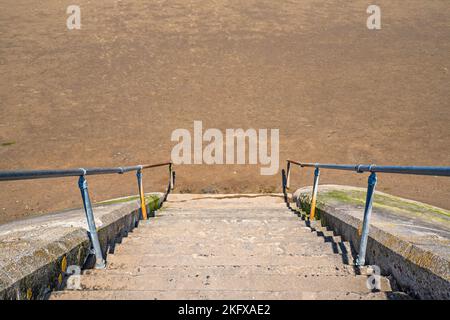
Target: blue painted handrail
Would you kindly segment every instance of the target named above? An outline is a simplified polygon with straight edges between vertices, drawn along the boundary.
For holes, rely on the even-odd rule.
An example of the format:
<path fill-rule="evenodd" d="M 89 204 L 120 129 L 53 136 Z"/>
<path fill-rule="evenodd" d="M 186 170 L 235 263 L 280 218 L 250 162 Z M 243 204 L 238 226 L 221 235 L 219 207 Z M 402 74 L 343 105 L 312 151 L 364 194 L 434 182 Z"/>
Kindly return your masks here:
<path fill-rule="evenodd" d="M 287 164 L 286 171 L 282 169 L 282 186 L 286 202 L 288 202 L 287 194 L 287 190 L 290 186 L 291 163 L 297 165 L 303 168 L 315 168 L 314 175 L 314 180 L 312 192 L 309 219 L 313 220 L 315 216 L 317 192 L 320 173 L 320 169 L 325 169 L 351 171 L 359 173 L 369 172 L 368 185 L 365 206 L 362 231 L 359 253 L 355 263 L 360 266 L 365 265 L 365 260 L 371 213 L 372 212 L 373 196 L 377 182 L 377 173 L 409 174 L 414 175 L 450 176 L 450 167 L 428 166 L 390 166 L 366 165 L 362 164 L 354 165 L 325 164 L 317 163 L 304 163 L 291 160 L 287 160 Z"/>
<path fill-rule="evenodd" d="M 354 171 L 359 173 L 368 172 L 390 173 L 405 174 L 421 175 L 444 176 L 450 176 L 450 167 L 428 166 L 389 166 L 367 165 L 360 164 L 356 165 L 345 165 L 331 164 L 309 163 L 302 163 L 291 160 L 287 160 L 288 164 L 290 163 L 298 165 L 301 167 L 308 167 L 338 170 Z"/>
<path fill-rule="evenodd" d="M 90 239 L 96 259 L 96 269 L 104 268 L 106 264 L 103 256 L 97 232 L 92 206 L 89 195 L 86 176 L 90 175 L 113 174 L 122 174 L 127 172 L 136 171 L 141 207 L 141 217 L 147 220 L 147 215 L 142 182 L 142 171 L 145 169 L 165 166 L 169 166 L 169 183 L 163 198 L 162 203 L 166 200 L 169 193 L 174 187 L 175 172 L 173 171 L 171 161 L 165 163 L 120 167 L 88 168 L 50 170 L 29 170 L 7 171 L 0 171 L 0 181 L 8 181 L 33 179 L 54 178 L 79 176 L 78 185 L 81 192 L 85 212 L 88 225 Z"/>

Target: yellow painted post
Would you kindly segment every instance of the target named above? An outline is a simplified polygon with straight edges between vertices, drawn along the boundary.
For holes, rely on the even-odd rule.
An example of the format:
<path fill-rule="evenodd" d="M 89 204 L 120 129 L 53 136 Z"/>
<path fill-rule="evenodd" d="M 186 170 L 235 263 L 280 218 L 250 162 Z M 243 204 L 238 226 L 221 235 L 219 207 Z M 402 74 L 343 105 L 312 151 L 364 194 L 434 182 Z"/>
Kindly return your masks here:
<path fill-rule="evenodd" d="M 320 172 L 319 168 L 316 168 L 314 174 L 314 182 L 312 194 L 310 213 L 309 220 L 314 220 L 315 216 L 316 205 L 317 193 L 319 178 Z"/>
<path fill-rule="evenodd" d="M 147 220 L 148 218 L 146 208 L 144 193 L 143 187 L 142 176 L 142 169 L 139 169 L 137 172 L 138 183 L 140 199 L 141 209 L 142 218 L 143 220 Z"/>

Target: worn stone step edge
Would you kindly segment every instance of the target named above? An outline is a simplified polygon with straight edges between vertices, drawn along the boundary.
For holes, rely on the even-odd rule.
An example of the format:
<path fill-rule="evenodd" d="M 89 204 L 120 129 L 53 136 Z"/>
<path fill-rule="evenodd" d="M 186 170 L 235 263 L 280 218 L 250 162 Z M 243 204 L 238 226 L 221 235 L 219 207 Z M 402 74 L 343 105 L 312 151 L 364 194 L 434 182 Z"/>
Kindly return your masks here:
<path fill-rule="evenodd" d="M 213 243 L 209 242 L 205 245 L 199 242 L 181 246 L 175 243 L 169 244 L 164 242 L 160 243 L 153 242 L 143 243 L 140 240 L 128 239 L 129 240 L 119 245 L 115 246 L 114 250 L 111 251 L 107 254 L 144 254 L 149 253 L 158 254 L 162 254 L 170 252 L 181 252 L 185 254 L 191 254 L 203 252 L 214 252 L 216 253 L 228 251 L 242 251 L 246 253 L 252 252 L 259 253 L 269 252 L 280 253 L 286 252 L 291 253 L 299 253 L 306 254 L 309 252 L 324 252 L 338 254 L 353 254 L 349 245 L 344 244 L 338 244 L 330 242 L 276 242 L 256 243 L 244 242 L 235 242 L 228 244 L 224 244 L 217 241 Z"/>
<path fill-rule="evenodd" d="M 111 291 L 105 290 L 85 290 L 83 291 L 59 291 L 53 293 L 51 299 L 56 300 L 86 299 L 93 300 L 103 299 L 114 300 L 150 300 L 183 299 L 188 300 L 195 299 L 234 300 L 246 300 L 250 299 L 261 300 L 278 300 L 282 299 L 291 300 L 408 300 L 411 298 L 402 292 L 372 292 L 368 293 L 352 292 L 336 292 L 330 291 L 318 292 L 296 291 L 270 291 L 238 290 L 234 291 L 212 290 L 176 290 L 170 291 L 144 290 Z"/>
<path fill-rule="evenodd" d="M 253 290 L 270 291 L 290 290 L 321 291 L 345 291 L 368 292 L 372 291 L 372 288 L 368 287 L 369 279 L 367 276 L 355 275 L 336 275 L 322 276 L 265 274 L 229 275 L 225 274 L 213 275 L 204 274 L 187 276 L 175 274 L 166 276 L 158 274 L 144 274 L 136 275 L 114 274 L 105 273 L 93 276 L 85 275 L 80 276 L 80 284 L 83 289 L 92 289 L 125 290 L 129 289 L 140 290 L 152 289 L 163 290 L 174 290 L 178 288 L 197 290 L 205 289 L 224 290 L 243 289 L 252 288 Z M 380 291 L 391 291 L 389 280 L 384 277 L 379 277 Z"/>
<path fill-rule="evenodd" d="M 223 275 L 228 274 L 279 274 L 286 275 L 290 274 L 305 275 L 371 275 L 370 271 L 365 267 L 361 267 L 346 265 L 321 265 L 313 267 L 309 266 L 293 265 L 220 265 L 198 266 L 185 265 L 165 266 L 132 266 L 125 265 L 121 267 L 115 268 L 110 266 L 106 269 L 90 269 L 84 270 L 82 274 L 92 276 L 105 273 L 112 274 L 120 274 L 135 275 L 151 273 L 152 274 L 164 275 L 175 274 L 179 275 L 198 274 L 219 274 Z"/>
<path fill-rule="evenodd" d="M 277 255 L 263 256 L 251 256 L 241 257 L 237 255 L 233 256 L 186 255 L 177 255 L 169 256 L 161 255 L 157 256 L 153 255 L 142 255 L 138 256 L 132 255 L 110 255 L 107 261 L 108 265 L 122 265 L 125 263 L 136 266 L 137 265 L 141 266 L 158 265 L 162 266 L 185 265 L 253 265 L 257 264 L 264 265 L 283 265 L 302 264 L 306 266 L 310 266 L 332 264 L 343 264 L 353 265 L 353 259 L 345 255 L 333 254 L 310 257 L 312 256 L 305 255 L 301 256 L 299 255 L 295 256 L 291 255 L 281 256 Z"/>

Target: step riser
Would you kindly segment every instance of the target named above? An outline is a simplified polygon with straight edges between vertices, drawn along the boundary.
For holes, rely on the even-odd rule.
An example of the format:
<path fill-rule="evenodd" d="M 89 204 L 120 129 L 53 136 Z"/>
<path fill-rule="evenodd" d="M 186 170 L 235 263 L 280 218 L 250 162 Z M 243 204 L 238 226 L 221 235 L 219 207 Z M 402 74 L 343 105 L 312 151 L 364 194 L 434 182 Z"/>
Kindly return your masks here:
<path fill-rule="evenodd" d="M 180 211 L 188 213 L 197 212 L 204 209 L 206 213 L 211 213 L 223 211 L 231 212 L 236 211 L 244 211 L 262 213 L 260 214 L 268 213 L 272 213 L 276 212 L 281 215 L 282 214 L 288 214 L 292 212 L 286 210 L 286 205 L 280 204 L 275 204 L 262 206 L 261 204 L 257 205 L 247 204 L 225 204 L 220 206 L 216 206 L 194 205 L 186 206 L 186 203 L 180 205 L 166 202 L 161 212 L 175 211 L 180 212 Z"/>
<path fill-rule="evenodd" d="M 234 242 L 238 243 L 277 242 L 285 242 L 288 240 L 289 242 L 308 243 L 339 242 L 339 238 L 326 238 L 315 235 L 317 234 L 296 232 L 292 233 L 273 233 L 269 232 L 265 233 L 255 234 L 248 232 L 236 230 L 230 232 L 222 236 L 216 232 L 202 231 L 181 231 L 179 232 L 170 232 L 165 233 L 157 232 L 145 234 L 130 233 L 122 237 L 122 242 L 125 244 L 130 238 L 136 239 L 137 242 L 149 242 L 170 243 L 170 241 L 177 241 L 180 245 L 199 242 L 205 243 L 222 241 L 222 243 L 230 243 Z"/>
<path fill-rule="evenodd" d="M 180 228 L 193 230 L 198 229 L 200 230 L 205 229 L 210 230 L 236 229 L 234 228 L 243 229 L 254 228 L 264 230 L 302 230 L 311 232 L 311 229 L 305 226 L 299 221 L 280 221 L 267 219 L 261 220 L 252 220 L 248 219 L 244 220 L 220 219 L 215 220 L 213 219 L 205 219 L 196 221 L 185 219 L 177 219 L 173 221 L 163 221 L 161 217 L 160 220 L 146 221 L 148 223 L 141 223 L 141 230 L 146 230 L 152 228 L 164 228 L 164 230 L 176 229 Z"/>
<path fill-rule="evenodd" d="M 214 212 L 222 210 L 225 211 L 238 211 L 263 212 L 266 210 L 269 212 L 274 211 L 278 209 L 280 214 L 285 214 L 290 212 L 288 210 L 286 213 L 286 205 L 280 204 L 268 204 L 262 207 L 261 204 L 255 205 L 250 203 L 244 204 L 246 203 L 237 204 L 229 203 L 218 206 L 213 204 L 203 203 L 191 204 L 187 205 L 187 203 L 179 204 L 175 204 L 167 202 L 165 203 L 162 211 L 176 211 L 195 212 L 201 210 L 209 211 Z"/>
<path fill-rule="evenodd" d="M 123 274 L 130 275 L 157 274 L 163 277 L 167 277 L 170 275 L 176 275 L 182 277 L 194 274 L 213 275 L 217 276 L 226 275 L 246 275 L 250 274 L 269 275 L 275 274 L 280 275 L 314 276 L 321 275 L 348 276 L 358 274 L 365 275 L 367 271 L 353 266 L 341 265 L 331 265 L 311 267 L 293 265 L 281 266 L 272 265 L 260 266 L 225 266 L 221 265 L 215 266 L 195 266 L 185 265 L 168 267 L 166 266 L 146 266 L 142 267 L 130 266 L 122 266 L 116 270 L 114 266 L 108 265 L 107 275 L 119 275 Z M 92 276 L 105 274 L 104 270 L 90 269 L 92 270 L 86 270 L 82 273 L 87 276 Z"/>
<path fill-rule="evenodd" d="M 309 234 L 317 237 L 319 235 L 306 228 L 299 226 L 294 226 L 290 228 L 274 226 L 272 229 L 270 225 L 266 226 L 240 226 L 213 224 L 195 227 L 190 225 L 172 225 L 162 226 L 158 224 L 155 224 L 151 226 L 143 226 L 133 231 L 132 233 L 137 236 L 141 235 L 146 236 L 170 234 L 213 234 L 221 231 L 221 237 L 227 237 L 230 233 L 251 235 L 256 236 L 272 235 L 283 236 L 288 240 L 290 236 L 301 235 L 306 236 Z"/>
<path fill-rule="evenodd" d="M 264 244 L 268 245 L 276 243 L 287 243 L 307 244 L 312 246 L 322 244 L 333 247 L 339 247 L 344 246 L 349 253 L 351 248 L 350 243 L 340 241 L 342 238 L 326 238 L 318 236 L 314 233 L 310 234 L 295 234 L 290 236 L 282 235 L 273 235 L 253 236 L 246 234 L 228 234 L 227 237 L 222 237 L 216 233 L 212 234 L 201 232 L 200 233 L 187 235 L 181 234 L 168 235 L 152 234 L 151 235 L 143 234 L 138 235 L 133 233 L 126 236 L 121 239 L 117 239 L 120 243 L 115 246 L 119 247 L 121 246 L 158 245 L 165 245 L 169 246 L 174 245 L 182 246 L 192 244 L 200 243 L 208 245 L 229 243 L 231 247 L 234 243 L 236 246 Z"/>
<path fill-rule="evenodd" d="M 286 244 L 280 243 L 268 243 L 258 244 L 246 243 L 225 245 L 221 244 L 210 244 L 206 245 L 198 244 L 191 244 L 180 246 L 176 244 L 172 245 L 167 245 L 163 243 L 156 244 L 152 241 L 143 243 L 136 241 L 128 241 L 126 246 L 119 246 L 115 249 L 114 254 L 133 254 L 137 255 L 150 253 L 157 254 L 178 254 L 212 254 L 216 255 L 225 254 L 232 254 L 238 252 L 243 255 L 248 255 L 252 254 L 256 255 L 273 254 L 315 254 L 319 252 L 323 254 L 339 254 L 343 251 L 340 246 L 325 242 L 321 244 L 304 242 L 305 243 L 290 243 Z M 344 253 L 352 254 L 351 252 L 345 251 Z"/>
<path fill-rule="evenodd" d="M 175 223 L 179 221 L 189 220 L 192 221 L 201 221 L 210 220 L 214 221 L 227 220 L 251 220 L 260 221 L 264 220 L 278 222 L 294 222 L 301 223 L 305 225 L 304 221 L 295 216 L 291 215 L 283 216 L 285 215 L 280 215 L 274 216 L 270 215 L 248 216 L 243 217 L 243 216 L 239 214 L 233 215 L 198 215 L 176 214 L 162 214 L 156 213 L 156 217 L 151 217 L 146 221 L 141 221 L 141 223 L 153 223 L 157 221 L 167 223 Z"/>
<path fill-rule="evenodd" d="M 208 300 L 289 300 L 384 300 L 388 299 L 388 294 L 384 292 L 372 293 L 336 292 L 317 292 L 295 291 L 257 291 L 253 290 L 227 291 L 187 290 L 155 291 L 143 290 L 145 291 L 93 291 L 65 292 L 55 295 L 52 299 L 70 299 L 77 300 L 84 299 L 97 300 L 101 299 L 116 300 L 122 300 L 126 299 L 137 300 L 174 300 L 178 299 L 189 300 L 207 299 Z"/>
<path fill-rule="evenodd" d="M 243 257 L 239 255 L 225 256 L 211 256 L 189 255 L 176 255 L 171 256 L 163 255 L 152 255 L 148 254 L 144 256 L 124 255 L 116 256 L 111 254 L 108 258 L 108 263 L 117 265 L 132 264 L 138 266 L 165 266 L 188 265 L 198 266 L 207 265 L 289 265 L 318 266 L 333 264 L 344 264 L 342 256 L 334 254 L 332 255 L 325 255 L 318 253 L 318 256 L 284 255 L 268 255 L 263 256 L 259 255 Z"/>
<path fill-rule="evenodd" d="M 242 288 L 251 288 L 258 291 L 280 291 L 285 290 L 312 291 L 316 292 L 325 291 L 343 291 L 372 292 L 367 286 L 367 277 L 363 276 L 329 276 L 319 277 L 272 275 L 247 275 L 241 276 L 231 275 L 221 275 L 217 277 L 210 275 L 193 275 L 186 277 L 181 277 L 175 274 L 167 278 L 157 274 L 151 275 L 148 274 L 140 276 L 116 275 L 108 275 L 97 275 L 96 278 L 86 276 L 81 276 L 81 288 L 91 290 L 147 290 L 151 288 L 153 290 L 174 290 L 178 289 L 189 290 L 239 290 Z M 382 278 L 381 285 L 381 291 L 391 290 L 388 282 L 385 278 Z"/>

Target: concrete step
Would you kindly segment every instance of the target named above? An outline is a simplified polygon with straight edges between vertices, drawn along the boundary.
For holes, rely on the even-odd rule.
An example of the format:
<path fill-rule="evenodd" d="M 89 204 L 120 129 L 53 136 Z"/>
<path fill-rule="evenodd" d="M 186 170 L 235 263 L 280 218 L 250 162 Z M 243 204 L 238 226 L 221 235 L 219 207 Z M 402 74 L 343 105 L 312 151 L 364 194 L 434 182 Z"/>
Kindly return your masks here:
<path fill-rule="evenodd" d="M 192 273 L 187 276 L 176 274 L 165 276 L 156 273 L 152 274 L 129 275 L 125 274 L 112 274 L 105 272 L 94 276 L 84 275 L 80 276 L 81 286 L 84 290 L 178 290 L 239 290 L 243 288 L 250 288 L 257 291 L 308 291 L 317 292 L 326 291 L 363 292 L 368 293 L 373 290 L 367 287 L 368 276 L 350 275 L 323 275 L 317 276 L 299 275 L 291 274 L 287 275 L 273 274 L 247 274 L 243 275 L 229 274 L 224 274 Z M 380 278 L 381 287 L 381 291 L 392 291 L 389 282 L 386 278 Z"/>
<path fill-rule="evenodd" d="M 249 231 L 236 229 L 228 230 L 225 236 L 218 232 L 209 229 L 199 230 L 168 230 L 164 231 L 156 228 L 146 233 L 134 231 L 121 239 L 121 243 L 125 244 L 131 241 L 134 243 L 153 243 L 170 244 L 171 242 L 180 243 L 213 243 L 217 242 L 226 243 L 254 243 L 263 242 L 268 243 L 285 242 L 308 243 L 330 243 L 332 246 L 345 247 L 349 253 L 351 248 L 349 243 L 342 240 L 340 236 L 330 237 L 323 237 L 315 233 L 298 231 L 287 231 L 275 232 L 261 229 Z M 252 231 L 256 231 L 254 234 Z"/>
<path fill-rule="evenodd" d="M 189 220 L 194 221 L 217 220 L 225 220 L 223 221 L 232 220 L 257 220 L 278 221 L 282 221 L 289 222 L 296 221 L 303 222 L 299 218 L 293 215 L 271 215 L 265 214 L 253 215 L 247 214 L 243 215 L 235 212 L 231 213 L 222 212 L 215 214 L 210 214 L 209 212 L 205 212 L 193 215 L 194 214 L 172 214 L 172 212 L 165 212 L 161 213 L 157 212 L 156 213 L 155 217 L 151 217 L 150 219 L 145 221 L 140 221 L 144 224 L 151 223 L 155 220 L 163 221 L 169 223 L 173 223 L 179 221 Z"/>
<path fill-rule="evenodd" d="M 325 291 L 321 292 L 311 291 L 268 291 L 246 290 L 173 290 L 169 291 L 149 290 L 122 290 L 118 291 L 100 290 L 84 291 L 61 291 L 53 293 L 51 297 L 52 300 L 99 300 L 103 299 L 112 300 L 123 300 L 127 299 L 134 300 L 172 300 L 179 299 L 192 300 L 197 299 L 220 300 L 323 300 L 399 300 L 410 299 L 406 294 L 395 292 L 375 292 L 367 293 L 343 291 Z"/>
<path fill-rule="evenodd" d="M 147 233 L 141 233 L 137 234 L 134 230 L 121 238 L 121 244 L 133 243 L 134 244 L 146 243 L 165 244 L 169 245 L 174 244 L 183 244 L 197 243 L 206 244 L 210 243 L 212 244 L 216 243 L 220 244 L 233 243 L 239 244 L 240 243 L 264 243 L 268 244 L 273 243 L 285 243 L 289 242 L 300 243 L 322 243 L 326 240 L 314 233 L 307 232 L 309 233 L 296 232 L 288 237 L 286 237 L 284 233 L 274 234 L 254 234 L 250 231 L 246 233 L 242 232 L 241 234 L 235 233 L 229 233 L 225 236 L 218 237 L 216 233 L 201 231 L 188 231 L 177 234 L 178 233 L 165 234 L 159 230 L 152 230 Z"/>
<path fill-rule="evenodd" d="M 197 194 L 199 195 L 177 194 L 172 193 L 169 197 L 165 205 L 170 206 L 180 206 L 186 209 L 190 208 L 199 207 L 213 208 L 216 207 L 229 207 L 227 206 L 236 207 L 242 206 L 253 207 L 262 206 L 266 207 L 277 206 L 284 206 L 284 199 L 281 194 L 275 195 L 264 195 L 260 194 L 250 195 L 245 195 L 241 194 L 235 195 L 213 195 Z"/>
<path fill-rule="evenodd" d="M 280 229 L 283 230 L 288 229 L 295 230 L 299 229 L 311 232 L 311 229 L 305 225 L 302 221 L 296 220 L 284 220 L 276 218 L 268 219 L 267 218 L 261 219 L 251 219 L 243 217 L 238 219 L 220 218 L 213 219 L 209 218 L 198 219 L 178 218 L 155 217 L 149 220 L 143 221 L 138 225 L 141 227 L 146 227 L 150 228 L 157 225 L 166 228 L 176 228 L 180 227 L 186 229 L 190 229 L 199 228 L 204 229 L 205 227 L 217 229 L 218 228 L 263 228 L 276 230 Z"/>
<path fill-rule="evenodd" d="M 398 296 L 388 293 L 391 289 L 388 279 L 381 277 L 381 292 L 374 293 L 367 287 L 368 269 L 354 266 L 350 244 L 322 226 L 319 221 L 305 222 L 288 210 L 279 196 L 171 195 L 170 201 L 149 220 L 140 222 L 139 226 L 113 246 L 107 257 L 107 268 L 103 270 L 85 270 L 81 278 L 82 291 L 68 291 L 55 293 L 51 299 L 389 299 Z"/>
<path fill-rule="evenodd" d="M 281 229 L 270 230 L 270 228 L 252 228 L 249 230 L 238 228 L 223 228 L 223 234 L 220 233 L 220 229 L 214 228 L 194 229 L 186 228 L 164 228 L 164 230 L 157 228 L 153 229 L 149 229 L 149 232 L 139 232 L 135 230 L 123 238 L 149 239 L 160 240 L 178 239 L 184 243 L 188 243 L 197 239 L 202 240 L 204 239 L 221 240 L 227 244 L 227 240 L 232 241 L 242 241 L 238 239 L 246 239 L 243 241 L 276 241 L 287 240 L 297 242 L 315 242 L 333 241 L 339 242 L 340 237 L 330 238 L 332 237 L 321 237 L 316 234 L 298 229 L 291 230 L 279 228 Z"/>
<path fill-rule="evenodd" d="M 199 216 L 221 216 L 221 215 L 241 217 L 245 215 L 253 217 L 274 217 L 278 216 L 283 217 L 299 217 L 291 212 L 286 211 L 282 208 L 216 208 L 212 209 L 202 208 L 196 208 L 189 210 L 184 209 L 180 208 L 167 208 L 163 207 L 162 209 L 156 211 L 157 215 L 164 216 L 182 216 L 184 217 L 201 215 Z"/>
<path fill-rule="evenodd" d="M 243 256 L 238 252 L 225 255 L 193 254 L 189 255 L 183 254 L 175 254 L 171 255 L 168 253 L 162 254 L 128 255 L 124 254 L 116 255 L 109 255 L 107 261 L 109 266 L 117 265 L 152 266 L 164 266 L 187 265 L 197 266 L 208 265 L 295 265 L 295 264 L 314 267 L 317 266 L 341 264 L 352 264 L 354 263 L 345 256 L 337 254 L 324 254 L 320 252 L 309 255 L 301 255 L 295 254 L 283 255 L 279 254 L 275 255 L 256 255 L 252 254 Z"/>
<path fill-rule="evenodd" d="M 238 221 L 224 221 L 220 220 L 214 221 L 185 221 L 179 220 L 173 223 L 169 223 L 159 220 L 157 220 L 152 223 L 140 224 L 138 229 L 132 231 L 135 235 L 144 234 L 153 234 L 169 232 L 190 232 L 194 231 L 214 233 L 220 230 L 224 236 L 229 232 L 261 234 L 261 232 L 271 234 L 284 234 L 288 235 L 297 234 L 301 232 L 306 234 L 311 233 L 310 229 L 297 222 L 284 223 L 275 221 L 272 222 L 268 221 L 246 220 Z"/>
<path fill-rule="evenodd" d="M 285 210 L 287 206 L 280 204 L 270 206 L 260 205 L 262 204 L 254 205 L 255 204 L 244 205 L 234 204 L 230 203 L 229 205 L 217 206 L 212 205 L 211 207 L 207 206 L 197 206 L 190 204 L 183 203 L 177 206 L 170 204 L 165 203 L 164 205 L 158 212 L 164 213 L 167 212 L 183 212 L 187 214 L 193 214 L 197 212 L 201 213 L 206 211 L 212 214 L 219 213 L 224 211 L 232 213 L 235 212 L 245 212 L 253 213 L 259 215 L 265 215 L 276 212 L 277 214 L 286 215 L 290 214 L 290 212 Z"/>
<path fill-rule="evenodd" d="M 204 206 L 192 207 L 175 206 L 164 204 L 164 206 L 160 209 L 156 211 L 160 214 L 166 214 L 191 215 L 202 214 L 219 215 L 224 212 L 228 214 L 246 214 L 254 216 L 264 216 L 277 215 L 286 216 L 291 215 L 295 216 L 292 211 L 286 210 L 286 206 L 281 205 L 273 206 L 263 206 L 259 205 L 253 206 L 235 206 L 211 207 Z"/>
<path fill-rule="evenodd" d="M 291 218 L 295 219 L 302 220 L 301 218 L 289 211 L 286 211 L 286 209 L 280 208 L 271 208 L 267 209 L 263 208 L 252 208 L 254 209 L 247 208 L 235 210 L 230 208 L 226 209 L 210 209 L 202 208 L 190 210 L 183 210 L 175 208 L 163 208 L 155 212 L 156 216 L 163 217 L 172 218 L 181 217 L 185 218 L 192 217 L 200 217 L 209 216 L 213 218 L 222 216 L 241 219 L 244 218 L 275 218 L 279 217 L 284 218 Z"/>
<path fill-rule="evenodd" d="M 333 230 L 329 230 L 325 227 L 321 227 L 319 228 L 312 228 L 311 230 L 314 232 L 321 234 L 323 236 L 336 236 L 336 235 Z"/>
<path fill-rule="evenodd" d="M 140 275 L 143 274 L 157 274 L 163 276 L 175 275 L 186 276 L 194 274 L 223 275 L 237 275 L 258 274 L 260 275 L 271 274 L 290 275 L 288 274 L 307 276 L 332 275 L 367 275 L 367 268 L 361 268 L 354 266 L 338 264 L 334 265 L 321 265 L 315 267 L 299 265 L 212 265 L 206 266 L 202 265 L 198 266 L 185 265 L 165 266 L 134 266 L 126 264 L 122 265 L 109 265 L 106 270 L 91 269 L 83 271 L 83 275 L 87 275 L 92 276 L 105 273 L 112 274 Z"/>
<path fill-rule="evenodd" d="M 289 211 L 282 212 L 281 210 L 285 210 L 287 206 L 280 204 L 270 205 L 260 204 L 262 203 L 255 204 L 247 203 L 235 204 L 229 203 L 222 206 L 219 204 L 212 203 L 211 206 L 206 205 L 197 203 L 184 203 L 177 205 L 170 203 L 165 203 L 161 210 L 162 212 L 167 211 L 176 211 L 181 212 L 185 214 L 193 214 L 200 211 L 207 210 L 211 212 L 216 212 L 225 211 L 232 212 L 247 211 L 261 214 L 274 213 L 277 209 L 279 214 L 288 214 Z"/>
<path fill-rule="evenodd" d="M 319 235 L 325 242 L 338 243 L 344 243 L 344 242 L 341 236 L 323 236 L 323 237 Z"/>
<path fill-rule="evenodd" d="M 129 233 L 125 238 L 133 237 L 134 238 L 149 239 L 164 241 L 164 240 L 177 239 L 182 243 L 188 243 L 196 240 L 207 240 L 218 241 L 222 239 L 223 242 L 227 242 L 227 240 L 234 239 L 237 241 L 242 241 L 238 239 L 246 239 L 243 241 L 280 241 L 288 239 L 292 241 L 322 242 L 327 241 L 327 242 L 331 241 L 340 242 L 340 237 L 330 238 L 332 237 L 321 237 L 309 232 L 304 232 L 298 229 L 296 230 L 272 230 L 265 228 L 253 228 L 252 230 L 248 230 L 237 228 L 225 228 L 221 234 L 220 229 L 213 228 L 211 229 L 206 228 L 202 229 L 166 228 L 163 230 L 154 228 L 147 233 L 133 231 L 133 233 Z"/>
<path fill-rule="evenodd" d="M 155 254 L 174 253 L 194 254 L 206 253 L 215 255 L 239 251 L 243 254 L 300 254 L 304 255 L 317 252 L 328 253 L 337 253 L 352 254 L 344 244 L 342 246 L 329 242 L 306 241 L 300 242 L 244 242 L 234 241 L 231 243 L 227 243 L 215 241 L 208 241 L 207 243 L 199 241 L 192 241 L 182 246 L 176 241 L 172 241 L 170 244 L 166 242 L 158 242 L 133 238 L 127 238 L 122 244 L 117 246 L 114 250 L 114 254 L 142 254 L 151 253 Z"/>
<path fill-rule="evenodd" d="M 337 236 L 333 235 L 333 232 L 331 232 L 313 231 L 312 233 L 316 235 L 318 237 L 322 239 L 326 242 L 339 243 L 343 243 L 345 242 L 342 238 L 341 236 Z"/>

